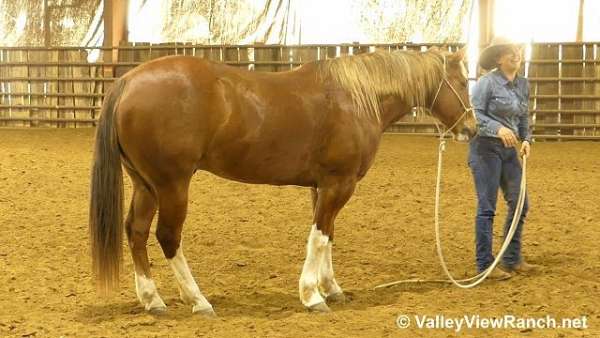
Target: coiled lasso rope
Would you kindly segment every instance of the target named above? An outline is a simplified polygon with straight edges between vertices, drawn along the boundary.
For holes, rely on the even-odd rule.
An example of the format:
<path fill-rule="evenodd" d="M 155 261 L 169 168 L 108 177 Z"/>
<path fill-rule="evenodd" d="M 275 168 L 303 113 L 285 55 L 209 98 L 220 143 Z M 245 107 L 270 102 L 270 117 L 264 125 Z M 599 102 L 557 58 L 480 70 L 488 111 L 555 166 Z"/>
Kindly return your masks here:
<path fill-rule="evenodd" d="M 452 283 L 457 286 L 465 289 L 474 287 L 483 282 L 487 277 L 495 268 L 501 259 L 514 235 L 523 209 L 526 193 L 526 164 L 527 156 L 523 154 L 522 161 L 522 175 L 520 187 L 520 191 L 515 211 L 509 231 L 498 254 L 493 262 L 488 268 L 477 275 L 470 278 L 457 280 L 449 272 L 442 250 L 439 221 L 440 201 L 440 193 L 442 170 L 443 154 L 446 147 L 445 139 L 441 135 L 438 153 L 438 160 L 436 186 L 435 201 L 435 223 L 436 245 L 438 255 L 442 268 L 449 279 L 434 279 L 430 280 L 424 279 L 401 280 L 383 284 L 376 286 L 375 289 L 388 287 L 400 284 L 417 283 Z"/>

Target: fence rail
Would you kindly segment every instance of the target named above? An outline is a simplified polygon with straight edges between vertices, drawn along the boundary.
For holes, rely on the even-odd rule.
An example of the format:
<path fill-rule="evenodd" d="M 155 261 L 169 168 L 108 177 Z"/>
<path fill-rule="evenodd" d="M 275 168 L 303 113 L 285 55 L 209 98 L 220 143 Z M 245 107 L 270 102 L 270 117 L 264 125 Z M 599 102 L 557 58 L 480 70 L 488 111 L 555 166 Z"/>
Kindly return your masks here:
<path fill-rule="evenodd" d="M 233 66 L 262 71 L 285 71 L 307 62 L 379 50 L 423 50 L 432 46 L 445 46 L 452 50 L 457 49 L 461 44 L 367 44 L 317 45 L 287 46 L 275 45 L 235 45 L 149 44 L 128 44 L 116 48 L 96 47 L 0 47 L 0 126 L 17 127 L 87 127 L 95 125 L 105 93 L 115 80 L 129 70 L 146 61 L 166 55 L 191 55 L 225 63 Z M 522 71 L 530 81 L 530 108 L 534 137 L 538 139 L 600 139 L 600 43 L 541 43 L 532 45 L 530 57 Z M 433 135 L 437 130 L 431 116 L 413 112 L 392 126 L 388 131 L 418 135 Z"/>

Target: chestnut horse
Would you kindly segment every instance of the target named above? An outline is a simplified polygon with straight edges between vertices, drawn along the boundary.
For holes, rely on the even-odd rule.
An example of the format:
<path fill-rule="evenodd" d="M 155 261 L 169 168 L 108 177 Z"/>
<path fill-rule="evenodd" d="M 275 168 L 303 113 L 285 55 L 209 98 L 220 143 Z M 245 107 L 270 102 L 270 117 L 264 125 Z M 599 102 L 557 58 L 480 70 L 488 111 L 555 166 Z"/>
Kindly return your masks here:
<path fill-rule="evenodd" d="M 156 236 L 178 284 L 181 298 L 196 314 L 215 315 L 212 306 L 201 292 L 190 271 L 181 246 L 181 234 L 187 210 L 189 185 L 195 171 L 203 170 L 228 179 L 246 183 L 311 187 L 313 218 L 299 284 L 300 301 L 311 311 L 329 311 L 326 301 L 344 299 L 342 290 L 335 279 L 332 264 L 332 243 L 334 236 L 334 220 L 372 164 L 382 134 L 386 128 L 416 107 L 426 107 L 461 140 L 467 140 L 475 131 L 475 120 L 470 109 L 464 63 L 464 49 L 454 53 L 431 49 L 425 52 L 404 51 L 371 53 L 308 63 L 292 71 L 273 73 L 249 71 L 193 57 L 175 56 L 160 58 L 141 65 L 126 74 L 115 83 L 105 101 L 97 130 L 91 185 L 90 231 L 93 268 L 100 290 L 107 291 L 117 286 L 122 255 L 123 209 L 122 165 L 132 180 L 133 196 L 124 226 L 134 264 L 137 297 L 147 311 L 158 313 L 167 310 L 151 276 L 146 246 L 152 219 L 158 209 Z"/>

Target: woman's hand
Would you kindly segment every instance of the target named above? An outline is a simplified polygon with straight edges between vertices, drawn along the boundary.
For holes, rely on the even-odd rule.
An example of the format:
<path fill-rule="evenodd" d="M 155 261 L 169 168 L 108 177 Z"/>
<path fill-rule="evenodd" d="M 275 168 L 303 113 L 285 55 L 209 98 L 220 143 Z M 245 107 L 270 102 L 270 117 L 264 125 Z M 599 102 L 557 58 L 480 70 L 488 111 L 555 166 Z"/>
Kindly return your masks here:
<path fill-rule="evenodd" d="M 525 156 L 529 157 L 530 153 L 530 143 L 527 141 L 523 141 L 522 143 L 520 152 L 521 156 Z"/>
<path fill-rule="evenodd" d="M 513 132 L 513 131 L 506 127 L 501 127 L 498 131 L 497 135 L 502 141 L 505 147 L 516 147 L 518 143 L 517 138 Z"/>

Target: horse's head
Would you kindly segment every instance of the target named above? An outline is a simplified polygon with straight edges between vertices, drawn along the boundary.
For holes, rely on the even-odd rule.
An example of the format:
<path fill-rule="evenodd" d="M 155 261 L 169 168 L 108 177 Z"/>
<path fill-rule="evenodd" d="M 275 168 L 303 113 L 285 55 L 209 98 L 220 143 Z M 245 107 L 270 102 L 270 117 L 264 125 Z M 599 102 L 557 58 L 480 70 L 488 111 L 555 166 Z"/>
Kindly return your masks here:
<path fill-rule="evenodd" d="M 432 114 L 441 121 L 456 138 L 459 141 L 467 141 L 476 134 L 476 120 L 469 100 L 467 72 L 463 61 L 465 56 L 466 48 L 463 48 L 454 53 L 436 50 L 435 47 L 432 52 L 440 54 L 443 58 L 443 72 L 442 79 L 433 99 L 431 107 Z"/>

